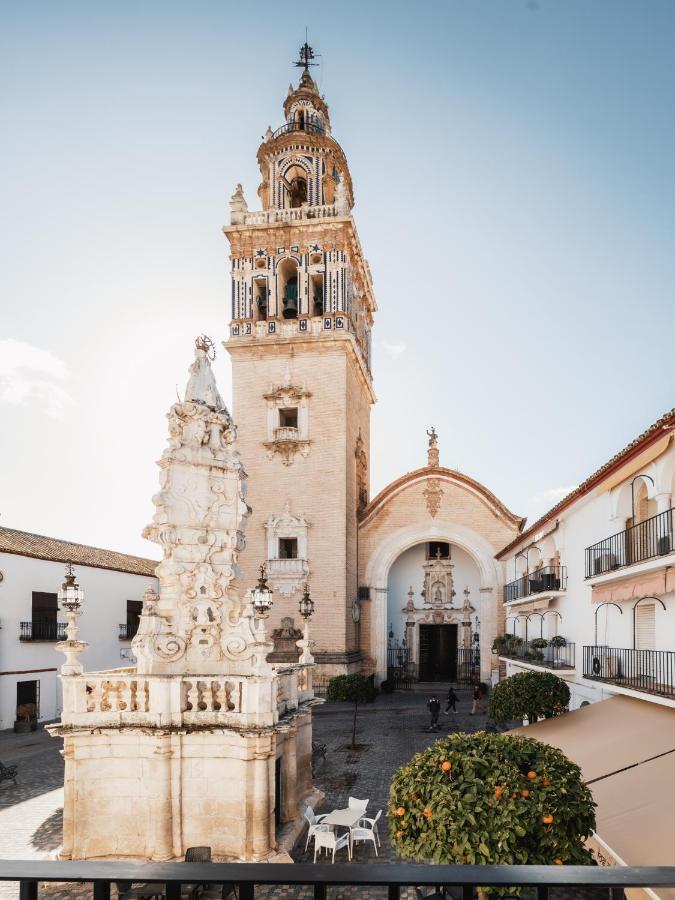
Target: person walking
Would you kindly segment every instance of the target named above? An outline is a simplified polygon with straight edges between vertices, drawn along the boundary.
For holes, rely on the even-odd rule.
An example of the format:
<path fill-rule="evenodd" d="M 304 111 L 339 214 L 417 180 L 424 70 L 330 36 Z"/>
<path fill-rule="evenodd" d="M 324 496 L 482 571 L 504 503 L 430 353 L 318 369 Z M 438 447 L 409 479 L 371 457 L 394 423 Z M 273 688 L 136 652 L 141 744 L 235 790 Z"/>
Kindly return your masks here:
<path fill-rule="evenodd" d="M 451 708 L 453 713 L 457 713 L 456 707 L 456 703 L 459 698 L 452 687 L 450 687 L 448 692 L 447 701 L 447 705 L 445 711 L 448 715 Z"/>
<path fill-rule="evenodd" d="M 479 683 L 475 683 L 473 689 L 472 703 L 472 707 L 470 715 L 475 715 L 478 709 L 478 705 L 482 699 L 482 692 Z"/>
<path fill-rule="evenodd" d="M 427 701 L 427 707 L 430 713 L 431 719 L 428 731 L 438 731 L 438 721 L 441 707 L 441 703 L 435 694 Z"/>

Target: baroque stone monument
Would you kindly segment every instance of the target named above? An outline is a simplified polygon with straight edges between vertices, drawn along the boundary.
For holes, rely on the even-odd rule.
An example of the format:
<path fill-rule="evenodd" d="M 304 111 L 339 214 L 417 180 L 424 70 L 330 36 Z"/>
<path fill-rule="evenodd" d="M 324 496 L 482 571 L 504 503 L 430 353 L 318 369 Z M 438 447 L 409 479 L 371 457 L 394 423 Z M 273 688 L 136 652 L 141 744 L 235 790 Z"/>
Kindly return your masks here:
<path fill-rule="evenodd" d="M 217 389 L 209 358 L 212 343 L 199 337 L 184 398 L 169 409 L 169 443 L 160 460 L 160 492 L 152 499 L 157 511 L 143 535 L 162 546 L 163 558 L 157 568 L 159 594 L 146 592 L 139 628 L 132 646 L 138 663 L 133 667 L 84 674 L 71 658 L 78 649 L 67 647 L 70 662 L 62 668 L 63 698 L 62 722 L 49 730 L 64 739 L 65 779 L 63 858 L 125 857 L 164 860 L 182 857 L 187 847 L 208 844 L 216 857 L 244 860 L 264 859 L 276 854 L 276 824 L 296 819 L 300 803 L 311 794 L 311 753 L 312 657 L 306 628 L 295 662 L 274 666 L 266 659 L 274 647 L 266 633 L 264 613 L 254 609 L 250 590 L 243 597 L 238 581 L 238 556 L 244 545 L 244 527 L 250 510 L 245 501 L 245 473 L 236 448 L 236 429 Z"/>

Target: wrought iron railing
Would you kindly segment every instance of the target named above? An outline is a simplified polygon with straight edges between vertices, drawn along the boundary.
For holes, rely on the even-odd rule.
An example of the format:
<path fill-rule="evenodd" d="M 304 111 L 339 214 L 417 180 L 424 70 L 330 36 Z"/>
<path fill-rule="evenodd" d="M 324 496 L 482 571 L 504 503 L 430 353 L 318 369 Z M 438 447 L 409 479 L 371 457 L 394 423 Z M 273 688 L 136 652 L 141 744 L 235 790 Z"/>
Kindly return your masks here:
<path fill-rule="evenodd" d="M 119 640 L 131 640 L 136 635 L 138 628 L 138 623 L 130 624 L 132 623 L 120 623 L 119 626 Z"/>
<path fill-rule="evenodd" d="M 585 549 L 585 577 L 588 578 L 671 553 L 675 547 L 674 536 L 674 517 L 675 510 L 671 508 L 591 546 Z"/>
<path fill-rule="evenodd" d="M 276 888 L 283 886 L 310 886 L 315 900 L 325 900 L 330 886 L 371 888 L 386 887 L 388 900 L 399 900 L 403 895 L 413 896 L 414 887 L 420 888 L 423 897 L 441 886 L 461 889 L 463 900 L 472 900 L 480 888 L 500 888 L 539 900 L 548 900 L 550 889 L 560 889 L 564 896 L 572 896 L 579 887 L 606 889 L 608 900 L 623 900 L 625 888 L 650 888 L 660 894 L 662 888 L 675 886 L 675 866 L 641 867 L 502 865 L 420 865 L 400 863 L 374 865 L 361 863 L 332 865 L 235 863 L 190 863 L 180 862 L 137 864 L 121 861 L 100 861 L 2 860 L 0 864 L 0 881 L 19 881 L 21 900 L 38 900 L 38 883 L 91 883 L 93 900 L 110 900 L 112 885 L 148 885 L 148 894 L 157 895 L 157 886 L 164 886 L 159 892 L 168 900 L 181 900 L 181 887 L 200 883 L 223 885 L 222 896 L 228 896 L 233 887 L 239 900 L 254 900 L 259 886 L 264 897 L 277 896 Z M 341 892 L 349 896 L 359 896 L 355 891 Z"/>
<path fill-rule="evenodd" d="M 387 679 L 393 683 L 395 689 L 409 690 L 419 679 L 419 667 L 412 659 L 409 647 L 394 645 L 387 648 Z M 465 686 L 470 686 L 478 682 L 480 678 L 480 650 L 478 646 L 470 648 L 455 648 L 455 656 L 454 677 L 451 682 Z"/>
<path fill-rule="evenodd" d="M 465 686 L 472 686 L 480 680 L 480 650 L 478 646 L 469 648 L 457 648 L 456 653 L 456 674 L 455 683 Z"/>
<path fill-rule="evenodd" d="M 499 656 L 512 659 L 525 661 L 531 664 L 553 669 L 575 669 L 575 643 L 567 642 L 563 645 L 548 643 L 543 647 L 541 643 L 542 639 L 536 639 L 525 641 L 518 638 L 509 641 L 508 635 L 504 643 L 495 649 Z"/>
<path fill-rule="evenodd" d="M 315 121 L 306 121 L 302 122 L 294 121 L 288 122 L 273 132 L 272 137 L 273 139 L 288 133 L 301 132 L 324 135 L 327 133 L 325 127 L 322 123 Z"/>
<path fill-rule="evenodd" d="M 583 673 L 584 677 L 647 693 L 670 697 L 675 697 L 675 652 L 670 651 L 615 648 L 603 646 L 583 646 Z"/>
<path fill-rule="evenodd" d="M 508 603 L 533 594 L 552 591 L 565 591 L 567 586 L 567 577 L 566 566 L 547 566 L 524 575 L 504 586 L 504 602 Z"/>
<path fill-rule="evenodd" d="M 58 641 L 65 640 L 66 636 L 66 623 L 64 623 L 48 620 L 37 620 L 29 622 L 20 622 L 20 641 Z"/>

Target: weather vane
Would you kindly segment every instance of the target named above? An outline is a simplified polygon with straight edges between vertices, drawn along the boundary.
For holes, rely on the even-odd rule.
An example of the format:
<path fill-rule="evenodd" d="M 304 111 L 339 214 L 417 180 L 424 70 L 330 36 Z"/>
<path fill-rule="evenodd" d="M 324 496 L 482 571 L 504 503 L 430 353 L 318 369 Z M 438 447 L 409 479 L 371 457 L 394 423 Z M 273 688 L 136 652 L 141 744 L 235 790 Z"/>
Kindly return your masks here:
<path fill-rule="evenodd" d="M 307 28 L 306 31 L 306 38 L 305 42 L 301 47 L 299 53 L 299 60 L 292 63 L 297 67 L 303 67 L 307 73 L 310 66 L 315 66 L 319 64 L 311 61 L 315 59 L 315 55 L 313 49 L 307 42 Z"/>

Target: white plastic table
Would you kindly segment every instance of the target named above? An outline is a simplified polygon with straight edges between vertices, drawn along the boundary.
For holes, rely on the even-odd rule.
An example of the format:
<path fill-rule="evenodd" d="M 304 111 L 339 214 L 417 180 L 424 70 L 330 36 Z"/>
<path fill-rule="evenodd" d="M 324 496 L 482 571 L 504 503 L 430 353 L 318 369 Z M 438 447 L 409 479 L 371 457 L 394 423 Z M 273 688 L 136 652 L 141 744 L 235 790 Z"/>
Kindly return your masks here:
<path fill-rule="evenodd" d="M 365 807 L 349 807 L 347 808 L 334 810 L 321 820 L 321 825 L 328 825 L 341 826 L 350 828 L 356 825 L 360 819 L 364 817 L 365 813 Z"/>

